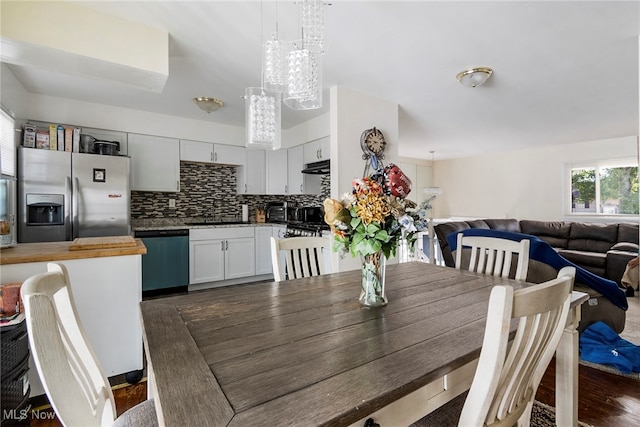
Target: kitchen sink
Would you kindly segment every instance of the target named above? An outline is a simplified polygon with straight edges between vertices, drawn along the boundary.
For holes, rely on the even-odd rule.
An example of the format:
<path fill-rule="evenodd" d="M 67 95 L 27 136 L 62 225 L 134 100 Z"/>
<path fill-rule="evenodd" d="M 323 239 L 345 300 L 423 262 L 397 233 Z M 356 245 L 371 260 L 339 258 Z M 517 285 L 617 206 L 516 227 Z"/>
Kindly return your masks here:
<path fill-rule="evenodd" d="M 238 221 L 203 221 L 199 222 L 185 222 L 185 225 L 190 226 L 206 226 L 227 225 L 232 225 L 249 224 L 248 222 Z"/>

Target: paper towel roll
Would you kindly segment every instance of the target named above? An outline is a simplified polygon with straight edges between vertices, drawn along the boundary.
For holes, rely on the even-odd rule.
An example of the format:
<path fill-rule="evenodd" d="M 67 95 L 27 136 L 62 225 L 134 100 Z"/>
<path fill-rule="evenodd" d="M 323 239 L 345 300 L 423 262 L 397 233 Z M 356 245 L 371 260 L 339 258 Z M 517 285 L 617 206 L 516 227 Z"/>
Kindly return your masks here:
<path fill-rule="evenodd" d="M 244 204 L 242 206 L 242 221 L 244 222 L 248 222 L 248 205 Z"/>

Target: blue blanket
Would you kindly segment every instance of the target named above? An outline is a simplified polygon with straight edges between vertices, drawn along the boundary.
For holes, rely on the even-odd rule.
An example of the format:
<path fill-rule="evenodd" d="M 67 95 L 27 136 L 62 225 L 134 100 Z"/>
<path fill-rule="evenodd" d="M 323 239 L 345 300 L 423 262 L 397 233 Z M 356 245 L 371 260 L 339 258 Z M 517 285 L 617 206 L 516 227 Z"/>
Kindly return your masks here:
<path fill-rule="evenodd" d="M 640 373 L 640 347 L 622 338 L 618 335 L 607 325 L 602 320 L 592 324 L 584 330 L 579 339 L 580 359 L 590 362 L 609 365 L 613 366 L 623 373 Z"/>
<path fill-rule="evenodd" d="M 517 241 L 527 238 L 530 242 L 530 259 L 538 261 L 548 265 L 558 270 L 566 266 L 572 266 L 576 268 L 576 282 L 583 284 L 599 292 L 617 306 L 625 311 L 628 309 L 628 305 L 625 293 L 614 281 L 598 276 L 583 268 L 571 262 L 557 253 L 550 245 L 536 236 L 526 234 L 496 230 L 471 228 L 461 231 L 465 236 L 481 236 L 502 238 Z M 447 241 L 452 252 L 456 250 L 458 232 L 452 232 L 447 237 Z"/>

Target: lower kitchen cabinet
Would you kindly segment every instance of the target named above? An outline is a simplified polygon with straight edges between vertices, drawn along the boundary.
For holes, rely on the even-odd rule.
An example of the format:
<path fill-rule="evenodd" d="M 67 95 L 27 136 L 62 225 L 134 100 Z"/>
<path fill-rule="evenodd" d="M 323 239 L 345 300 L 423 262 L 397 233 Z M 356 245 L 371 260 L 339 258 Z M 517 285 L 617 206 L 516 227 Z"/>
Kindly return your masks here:
<path fill-rule="evenodd" d="M 254 227 L 227 227 L 221 228 L 192 229 L 190 232 L 189 243 L 190 284 L 197 284 L 252 276 L 256 275 L 255 258 L 255 246 Z"/>
<path fill-rule="evenodd" d="M 276 227 L 264 226 L 255 227 L 256 255 L 256 275 L 272 274 L 271 249 L 271 238 Z"/>

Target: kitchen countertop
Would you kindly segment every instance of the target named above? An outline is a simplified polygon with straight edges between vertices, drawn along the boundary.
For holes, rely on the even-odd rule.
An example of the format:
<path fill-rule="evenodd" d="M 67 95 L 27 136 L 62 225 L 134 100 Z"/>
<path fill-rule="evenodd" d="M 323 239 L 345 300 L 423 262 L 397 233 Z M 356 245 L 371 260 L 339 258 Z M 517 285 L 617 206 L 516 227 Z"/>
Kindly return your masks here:
<path fill-rule="evenodd" d="M 27 243 L 22 243 L 10 248 L 2 249 L 0 256 L 0 265 L 38 262 L 42 262 L 66 260 L 131 255 L 143 255 L 148 252 L 141 239 L 135 239 L 136 246 L 125 247 L 81 250 L 68 250 L 73 242 L 69 241 L 59 242 Z"/>

